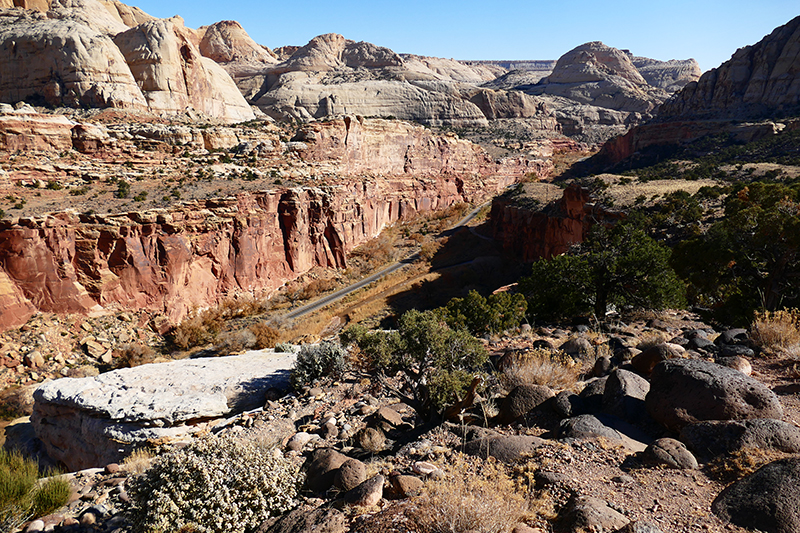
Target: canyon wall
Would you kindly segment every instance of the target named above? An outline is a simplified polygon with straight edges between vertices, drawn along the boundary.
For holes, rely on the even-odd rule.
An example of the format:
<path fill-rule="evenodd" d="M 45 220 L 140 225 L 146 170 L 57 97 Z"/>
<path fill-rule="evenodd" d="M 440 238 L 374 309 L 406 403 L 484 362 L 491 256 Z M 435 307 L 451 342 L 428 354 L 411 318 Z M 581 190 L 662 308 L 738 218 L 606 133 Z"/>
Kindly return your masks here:
<path fill-rule="evenodd" d="M 625 216 L 621 213 L 613 212 L 594 202 L 588 190 L 575 184 L 565 188 L 562 198 L 549 204 L 542 209 L 536 209 L 523 205 L 514 198 L 506 195 L 495 198 L 492 204 L 490 219 L 493 236 L 503 247 L 505 251 L 525 262 L 532 262 L 541 258 L 548 259 L 568 251 L 571 246 L 581 242 L 587 237 L 592 225 L 599 223 L 612 223 Z"/>
<path fill-rule="evenodd" d="M 344 182 L 337 186 L 322 188 L 303 187 L 240 195 L 235 198 L 197 202 L 171 210 L 157 210 L 102 216 L 63 213 L 0 223 L 0 330 L 21 325 L 36 311 L 60 313 L 100 313 L 117 309 L 150 309 L 176 322 L 194 307 L 213 305 L 227 295 L 244 292 L 261 296 L 317 266 L 345 268 L 347 252 L 378 234 L 385 226 L 424 213 L 493 194 L 514 182 L 514 177 L 497 177 L 484 179 L 481 191 L 467 192 L 459 178 L 400 178 Z"/>

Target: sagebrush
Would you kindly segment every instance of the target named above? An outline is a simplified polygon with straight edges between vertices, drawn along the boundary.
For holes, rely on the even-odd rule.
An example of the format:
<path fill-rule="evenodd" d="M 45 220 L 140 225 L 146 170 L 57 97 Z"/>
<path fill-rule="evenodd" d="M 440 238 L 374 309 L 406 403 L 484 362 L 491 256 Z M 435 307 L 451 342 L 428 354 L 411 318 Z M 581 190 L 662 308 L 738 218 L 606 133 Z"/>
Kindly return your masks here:
<path fill-rule="evenodd" d="M 318 344 L 303 345 L 298 354 L 290 378 L 292 386 L 297 390 L 324 377 L 339 378 L 348 369 L 347 352 L 340 344 L 333 342 L 322 342 Z"/>
<path fill-rule="evenodd" d="M 129 488 L 131 500 L 126 513 L 135 531 L 146 533 L 177 531 L 183 528 L 200 533 L 241 533 L 255 529 L 265 520 L 293 509 L 298 503 L 298 492 L 303 482 L 303 477 L 297 466 L 270 447 L 250 441 L 222 437 L 210 436 L 195 441 L 186 448 L 157 458 L 145 473 L 132 479 Z"/>

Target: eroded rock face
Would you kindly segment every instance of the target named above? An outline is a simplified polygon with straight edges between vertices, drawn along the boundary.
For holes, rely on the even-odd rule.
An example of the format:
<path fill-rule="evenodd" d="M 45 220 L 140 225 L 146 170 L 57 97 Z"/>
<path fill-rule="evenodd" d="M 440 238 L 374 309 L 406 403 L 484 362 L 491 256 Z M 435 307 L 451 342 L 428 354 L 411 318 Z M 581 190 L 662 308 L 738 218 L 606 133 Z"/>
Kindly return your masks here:
<path fill-rule="evenodd" d="M 565 188 L 562 198 L 541 210 L 528 208 L 514 203 L 513 199 L 503 196 L 494 199 L 490 216 L 494 238 L 502 243 L 503 247 L 526 263 L 541 258 L 549 258 L 565 252 L 574 244 L 582 242 L 588 235 L 592 224 L 598 221 L 620 219 L 621 214 L 607 211 L 592 202 L 588 190 L 575 185 Z"/>
<path fill-rule="evenodd" d="M 135 109 L 147 109 L 147 104 L 123 56 L 110 38 L 94 30 L 82 22 L 71 20 L 52 20 L 24 12 L 19 16 L 0 16 L 0 87 L 0 100 L 13 103 L 23 100 L 38 102 L 52 106 L 89 107 L 111 107 Z"/>
<path fill-rule="evenodd" d="M 737 371 L 702 360 L 670 359 L 656 365 L 651 376 L 651 386 L 645 401 L 646 409 L 653 419 L 672 430 L 677 431 L 686 426 L 700 421 L 717 420 L 743 420 L 757 418 L 781 418 L 783 411 L 777 396 L 768 388 L 756 380 Z"/>
<path fill-rule="evenodd" d="M 183 360 L 122 369 L 87 378 L 64 378 L 42 384 L 34 393 L 35 403 L 31 420 L 38 436 L 51 458 L 64 464 L 72 471 L 118 462 L 135 446 L 184 438 L 206 427 L 203 422 L 263 405 L 265 391 L 270 387 L 287 385 L 289 371 L 295 359 L 294 354 L 276 354 L 268 350 L 227 357 Z"/>
<path fill-rule="evenodd" d="M 800 16 L 773 31 L 756 44 L 739 49 L 730 59 L 717 68 L 707 72 L 697 81 L 688 84 L 678 93 L 661 105 L 656 120 L 633 128 L 628 133 L 605 144 L 600 156 L 607 162 L 614 164 L 650 146 L 676 144 L 693 140 L 709 134 L 729 133 L 742 142 L 749 142 L 797 127 L 792 124 L 778 124 L 762 120 L 774 116 L 790 116 L 800 110 Z M 762 121 L 754 124 L 742 123 L 747 120 Z"/>
<path fill-rule="evenodd" d="M 267 68 L 278 63 L 277 59 L 264 47 L 256 43 L 247 33 L 237 21 L 222 21 L 201 29 L 203 35 L 199 45 L 199 49 L 202 55 L 213 60 L 219 64 L 234 78 L 256 75 Z"/>
<path fill-rule="evenodd" d="M 631 61 L 641 75 L 649 85 L 662 88 L 670 92 L 678 91 L 690 83 L 698 80 L 702 74 L 699 64 L 694 59 L 661 61 L 643 57 L 632 57 Z"/>
<path fill-rule="evenodd" d="M 122 53 L 132 73 L 139 83 L 151 111 L 170 113 L 182 112 L 189 107 L 208 115 L 232 122 L 239 122 L 255 118 L 252 111 L 226 72 L 212 60 L 203 57 L 178 24 L 170 20 L 153 20 L 135 27 L 114 37 L 114 42 Z"/>
<path fill-rule="evenodd" d="M 769 35 L 754 45 L 741 48 L 730 59 L 717 68 L 706 73 L 695 83 L 689 84 L 678 94 L 663 105 L 659 113 L 661 119 L 673 119 L 690 116 L 698 118 L 722 118 L 751 119 L 769 115 L 777 110 L 789 112 L 800 107 L 800 17 L 796 17 L 786 24 L 777 28 Z"/>

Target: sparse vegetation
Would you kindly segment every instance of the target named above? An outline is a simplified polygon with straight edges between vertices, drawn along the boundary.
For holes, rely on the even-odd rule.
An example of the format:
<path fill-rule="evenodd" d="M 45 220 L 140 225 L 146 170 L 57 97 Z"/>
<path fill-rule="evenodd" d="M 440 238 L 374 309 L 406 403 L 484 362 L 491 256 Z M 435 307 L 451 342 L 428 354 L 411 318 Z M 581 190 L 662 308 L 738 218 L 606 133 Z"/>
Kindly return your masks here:
<path fill-rule="evenodd" d="M 155 351 L 149 346 L 145 344 L 135 343 L 131 343 L 120 346 L 115 355 L 116 368 L 130 368 L 144 364 L 153 362 L 156 357 Z"/>
<path fill-rule="evenodd" d="M 534 349 L 525 352 L 514 354 L 509 365 L 500 373 L 500 381 L 504 388 L 509 391 L 517 386 L 534 384 L 547 386 L 554 389 L 569 389 L 575 385 L 578 379 L 581 367 L 573 358 L 561 352 L 553 352 L 543 349 Z"/>
<path fill-rule="evenodd" d="M 56 510 L 66 504 L 71 490 L 69 482 L 51 472 L 46 473 L 49 477 L 43 481 L 39 482 L 39 468 L 36 462 L 23 457 L 21 453 L 0 448 L 0 524 L 4 531 L 11 531 L 18 527 L 27 519 L 43 516 Z"/>
<path fill-rule="evenodd" d="M 367 332 L 364 328 L 351 328 L 344 335 L 343 342 L 357 344 L 365 359 L 365 364 L 376 373 L 385 386 L 390 387 L 387 378 L 400 374 L 404 391 L 396 391 L 423 419 L 429 420 L 435 417 L 448 405 L 458 398 L 462 398 L 475 377 L 479 376 L 489 357 L 484 346 L 476 339 L 463 330 L 449 328 L 439 313 L 431 311 L 422 312 L 412 309 L 400 317 L 397 331 L 386 332 L 380 331 Z"/>
<path fill-rule="evenodd" d="M 337 343 L 331 342 L 323 342 L 319 344 L 311 344 L 303 345 L 298 353 L 297 358 L 290 378 L 293 388 L 299 389 L 325 377 L 335 379 L 341 376 L 348 368 L 347 351 Z"/>
<path fill-rule="evenodd" d="M 529 500 L 499 464 L 485 464 L 479 473 L 474 470 L 475 466 L 461 459 L 447 468 L 445 476 L 441 479 L 430 481 L 426 487 L 426 492 L 419 500 L 414 508 L 412 519 L 420 533 L 508 533 L 518 524 L 533 515 Z"/>
<path fill-rule="evenodd" d="M 800 359 L 800 309 L 787 309 L 772 312 L 766 311 L 757 313 L 751 328 L 751 337 L 767 354 L 788 356 L 793 359 Z"/>
<path fill-rule="evenodd" d="M 131 502 L 127 513 L 135 530 L 144 533 L 189 530 L 199 533 L 240 533 L 253 530 L 268 518 L 279 515 L 298 505 L 297 495 L 304 479 L 295 464 L 270 448 L 249 440 L 221 437 L 206 437 L 195 441 L 186 448 L 158 457 L 144 474 L 133 479 L 129 487 Z"/>
<path fill-rule="evenodd" d="M 472 289 L 465 298 L 452 298 L 442 310 L 447 324 L 452 328 L 464 328 L 474 335 L 482 335 L 488 333 L 499 333 L 509 329 L 518 327 L 525 318 L 527 307 L 527 301 L 522 294 L 513 294 L 506 292 L 500 292 L 485 298 Z"/>

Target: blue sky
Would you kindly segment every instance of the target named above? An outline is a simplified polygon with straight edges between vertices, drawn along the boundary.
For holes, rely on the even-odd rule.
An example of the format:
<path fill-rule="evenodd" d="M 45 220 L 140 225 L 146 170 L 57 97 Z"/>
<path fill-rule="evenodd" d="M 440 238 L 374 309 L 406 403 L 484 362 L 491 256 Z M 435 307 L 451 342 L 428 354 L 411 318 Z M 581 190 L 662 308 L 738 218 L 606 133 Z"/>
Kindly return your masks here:
<path fill-rule="evenodd" d="M 601 41 L 614 47 L 630 49 L 634 54 L 661 60 L 695 58 L 704 71 L 719 65 L 740 47 L 755 43 L 775 28 L 800 15 L 798 0 L 675 0 L 671 1 L 621 0 L 614 2 L 575 0 L 570 2 L 498 1 L 493 3 L 473 0 L 447 1 L 407 0 L 403 2 L 372 0 L 253 2 L 225 2 L 205 0 L 127 0 L 156 17 L 182 16 L 188 26 L 194 28 L 221 20 L 237 20 L 258 43 L 274 48 L 285 45 L 303 45 L 316 35 L 334 32 L 356 41 L 366 41 L 390 48 L 397 52 L 458 59 L 556 59 L 565 52 L 587 41 Z"/>

